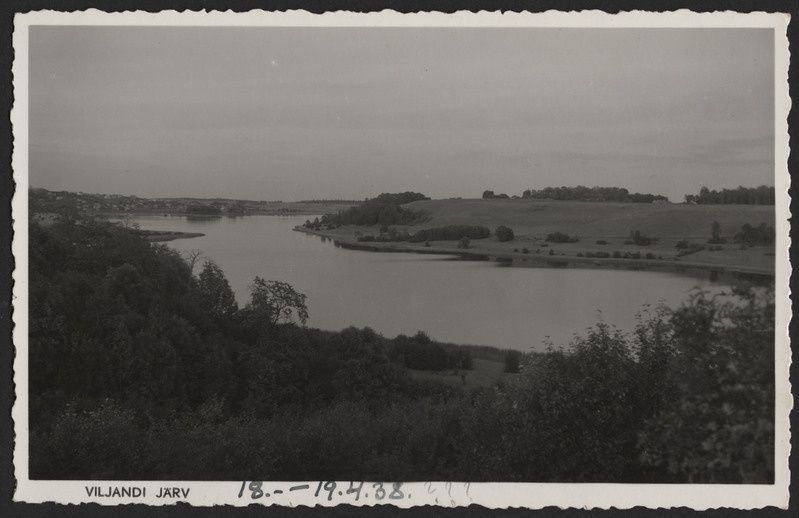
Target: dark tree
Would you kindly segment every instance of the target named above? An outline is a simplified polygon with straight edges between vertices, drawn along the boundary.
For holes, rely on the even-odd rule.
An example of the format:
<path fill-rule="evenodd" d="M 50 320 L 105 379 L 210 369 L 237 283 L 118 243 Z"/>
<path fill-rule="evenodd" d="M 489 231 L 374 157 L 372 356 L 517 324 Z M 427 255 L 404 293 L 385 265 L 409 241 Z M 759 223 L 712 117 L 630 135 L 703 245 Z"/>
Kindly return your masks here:
<path fill-rule="evenodd" d="M 711 238 L 707 243 L 714 244 L 721 244 L 726 243 L 726 239 L 721 237 L 721 224 L 717 221 L 713 221 L 711 231 Z"/>
<path fill-rule="evenodd" d="M 208 311 L 215 317 L 222 320 L 226 320 L 233 316 L 238 310 L 238 305 L 232 290 L 221 268 L 212 260 L 207 260 L 204 264 L 202 272 L 199 274 L 198 285 L 200 293 L 200 304 L 202 308 Z"/>
<path fill-rule="evenodd" d="M 269 323 L 274 326 L 280 323 L 288 323 L 293 320 L 295 313 L 301 324 L 305 324 L 309 316 L 306 304 L 306 296 L 294 290 L 290 284 L 280 281 L 268 281 L 256 276 L 251 287 L 251 301 L 247 307 L 268 319 Z"/>
<path fill-rule="evenodd" d="M 497 238 L 500 242 L 505 242 L 514 240 L 514 234 L 513 230 L 508 227 L 504 226 L 500 226 L 495 229 L 495 234 Z"/>

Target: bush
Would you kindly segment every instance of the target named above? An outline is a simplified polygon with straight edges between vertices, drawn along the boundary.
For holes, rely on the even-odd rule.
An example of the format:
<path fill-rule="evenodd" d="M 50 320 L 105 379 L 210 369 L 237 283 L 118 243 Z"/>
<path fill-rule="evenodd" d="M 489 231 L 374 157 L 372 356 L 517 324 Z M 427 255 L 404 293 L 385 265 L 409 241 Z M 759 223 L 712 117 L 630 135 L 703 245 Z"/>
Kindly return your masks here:
<path fill-rule="evenodd" d="M 463 237 L 459 240 L 458 245 L 457 245 L 459 249 L 468 249 L 470 246 L 470 241 L 467 237 Z"/>
<path fill-rule="evenodd" d="M 490 231 L 487 227 L 481 226 L 459 225 L 452 225 L 450 226 L 433 228 L 420 230 L 408 239 L 409 242 L 418 242 L 442 240 L 447 240 L 456 241 L 463 238 L 476 239 L 486 238 L 490 236 Z"/>
<path fill-rule="evenodd" d="M 598 240 L 597 239 L 596 244 L 601 245 L 607 245 L 607 241 L 605 240 Z"/>
<path fill-rule="evenodd" d="M 500 226 L 495 229 L 495 234 L 499 242 L 503 242 L 512 241 L 514 238 L 514 234 L 513 230 L 508 227 L 504 226 Z"/>
<path fill-rule="evenodd" d="M 643 235 L 640 231 L 636 230 L 630 233 L 631 240 L 625 241 L 625 244 L 634 244 L 640 246 L 647 246 L 656 241 L 658 239 Z"/>
<path fill-rule="evenodd" d="M 744 224 L 740 232 L 735 235 L 734 240 L 737 243 L 742 243 L 748 245 L 772 245 L 775 241 L 775 229 L 765 223 L 761 223 L 758 227 L 754 227 L 749 224 Z"/>
<path fill-rule="evenodd" d="M 576 238 L 571 237 L 567 234 L 559 232 L 555 232 L 547 235 L 546 240 L 547 241 L 555 243 L 574 243 L 580 241 Z"/>

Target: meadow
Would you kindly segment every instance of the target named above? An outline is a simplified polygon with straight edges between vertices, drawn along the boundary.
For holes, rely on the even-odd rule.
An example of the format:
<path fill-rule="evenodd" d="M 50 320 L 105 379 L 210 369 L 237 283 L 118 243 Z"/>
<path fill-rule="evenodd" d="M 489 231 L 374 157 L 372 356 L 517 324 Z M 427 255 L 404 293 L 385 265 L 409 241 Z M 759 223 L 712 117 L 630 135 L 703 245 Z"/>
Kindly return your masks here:
<path fill-rule="evenodd" d="M 658 203 L 585 202 L 530 199 L 445 199 L 416 201 L 403 205 L 404 209 L 425 213 L 427 217 L 423 222 L 412 225 L 395 225 L 396 231 L 412 233 L 424 229 L 457 225 L 481 225 L 493 230 L 502 225 L 512 228 L 514 240 L 501 242 L 494 237 L 470 240 L 468 253 L 485 255 L 492 259 L 511 259 L 515 266 L 534 265 L 552 261 L 551 256 L 566 257 L 572 263 L 600 266 L 616 265 L 718 269 L 773 275 L 775 266 L 773 246 L 744 246 L 734 242 L 734 237 L 745 224 L 774 226 L 774 207 L 761 205 L 705 205 Z M 388 242 L 368 243 L 371 249 L 463 253 L 456 241 L 436 241 L 428 243 Z M 323 229 L 319 233 L 347 244 L 356 244 L 359 236 L 379 233 L 379 226 L 346 225 L 333 229 Z M 642 257 L 651 254 L 648 260 L 638 260 L 590 257 L 598 252 L 612 254 L 617 251 L 621 254 L 639 252 Z M 546 240 L 548 235 L 557 231 L 578 240 L 572 243 L 551 243 Z M 719 222 L 723 244 L 708 246 L 714 222 Z M 637 231 L 653 241 L 645 246 L 630 243 L 631 235 Z M 705 248 L 688 254 L 677 246 L 680 241 Z"/>

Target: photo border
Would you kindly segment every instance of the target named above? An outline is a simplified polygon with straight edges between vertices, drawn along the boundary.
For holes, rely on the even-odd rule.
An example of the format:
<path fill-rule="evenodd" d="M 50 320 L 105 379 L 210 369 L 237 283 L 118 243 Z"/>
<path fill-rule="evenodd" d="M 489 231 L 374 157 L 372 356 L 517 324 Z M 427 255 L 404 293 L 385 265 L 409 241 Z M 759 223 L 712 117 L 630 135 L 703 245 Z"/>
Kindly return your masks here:
<path fill-rule="evenodd" d="M 366 13 L 338 12 L 315 15 L 302 11 L 271 13 L 263 11 L 213 13 L 164 11 L 159 13 L 137 12 L 109 13 L 92 9 L 81 12 L 40 11 L 16 15 L 13 45 L 16 54 L 12 68 L 15 101 L 11 114 L 15 147 L 11 158 L 16 191 L 12 200 L 13 236 L 12 252 L 16 261 L 13 294 L 13 340 L 17 349 L 13 367 L 17 398 L 12 411 L 16 435 L 14 465 L 17 482 L 14 501 L 74 503 L 96 502 L 106 506 L 133 502 L 160 505 L 174 503 L 149 497 L 142 499 L 93 499 L 86 497 L 86 485 L 125 486 L 126 481 L 30 481 L 27 475 L 28 428 L 27 415 L 27 306 L 28 272 L 27 268 L 28 160 L 28 28 L 33 25 L 146 25 L 335 27 L 552 27 L 759 27 L 775 29 L 775 109 L 776 271 L 775 284 L 776 316 L 775 484 L 771 485 L 671 484 L 627 484 L 475 483 L 470 485 L 442 482 L 405 484 L 422 497 L 390 502 L 399 507 L 434 505 L 445 507 L 476 504 L 489 508 L 526 507 L 534 510 L 549 506 L 578 508 L 687 507 L 698 510 L 725 507 L 752 509 L 768 506 L 787 507 L 790 472 L 788 466 L 790 442 L 789 413 L 793 405 L 789 376 L 791 355 L 788 328 L 791 316 L 788 282 L 791 272 L 789 260 L 789 230 L 788 117 L 789 113 L 787 15 L 759 13 L 695 13 L 685 10 L 667 13 L 630 12 L 613 15 L 596 11 L 576 13 L 473 13 L 465 10 L 454 14 L 434 13 L 403 14 L 395 12 Z M 206 506 L 224 504 L 237 506 L 258 503 L 280 505 L 370 505 L 362 502 L 291 499 L 254 502 L 235 498 L 242 481 L 224 482 L 131 481 L 126 485 L 147 487 L 150 495 L 163 485 L 192 487 L 191 505 Z M 285 496 L 298 482 L 285 483 Z M 276 489 L 284 488 L 276 483 L 269 483 Z"/>

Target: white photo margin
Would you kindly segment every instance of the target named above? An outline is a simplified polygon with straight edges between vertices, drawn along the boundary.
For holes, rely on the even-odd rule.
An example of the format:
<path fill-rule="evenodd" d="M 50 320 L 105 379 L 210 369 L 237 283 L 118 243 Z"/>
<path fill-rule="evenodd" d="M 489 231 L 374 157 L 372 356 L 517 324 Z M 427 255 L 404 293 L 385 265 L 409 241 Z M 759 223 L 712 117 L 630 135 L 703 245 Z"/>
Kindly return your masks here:
<path fill-rule="evenodd" d="M 71 13 L 44 11 L 20 14 L 15 17 L 13 79 L 14 103 L 11 115 L 14 143 L 12 165 L 16 191 L 12 201 L 14 232 L 12 250 L 15 260 L 13 299 L 14 380 L 17 397 L 12 412 L 15 430 L 14 467 L 17 485 L 14 500 L 32 503 L 55 502 L 65 504 L 93 502 L 105 505 L 135 504 L 168 505 L 176 500 L 156 498 L 161 487 L 189 488 L 188 496 L 179 500 L 197 506 L 228 505 L 333 506 L 341 503 L 357 505 L 389 504 L 404 508 L 421 505 L 450 507 L 476 504 L 490 508 L 522 507 L 536 509 L 551 506 L 574 508 L 688 507 L 699 510 L 723 507 L 749 509 L 771 506 L 787 509 L 789 478 L 788 458 L 790 449 L 789 414 L 793 404 L 789 383 L 790 349 L 788 327 L 791 317 L 789 293 L 789 177 L 787 166 L 789 152 L 787 118 L 790 107 L 787 79 L 789 58 L 787 34 L 788 14 L 718 12 L 697 14 L 686 10 L 665 13 L 629 12 L 612 15 L 600 11 L 527 13 L 472 12 L 403 14 L 390 11 L 366 14 L 339 12 L 316 15 L 300 11 L 277 13 L 254 11 L 245 13 L 147 12 L 105 13 L 94 9 Z M 263 482 L 263 489 L 273 497 L 256 500 L 239 496 L 243 481 L 216 482 L 180 481 L 60 481 L 30 480 L 28 476 L 28 279 L 28 38 L 31 25 L 143 26 L 376 27 L 486 27 L 721 28 L 765 28 L 774 30 L 775 107 L 776 267 L 776 328 L 775 483 L 770 485 L 630 484 L 592 484 L 419 482 L 403 484 L 403 492 L 411 497 L 400 500 L 376 500 L 327 499 L 323 492 L 313 497 L 318 481 L 309 482 L 309 490 L 291 492 L 300 482 Z M 143 488 L 145 497 L 89 497 L 87 488 L 97 486 L 103 494 L 110 486 Z"/>

